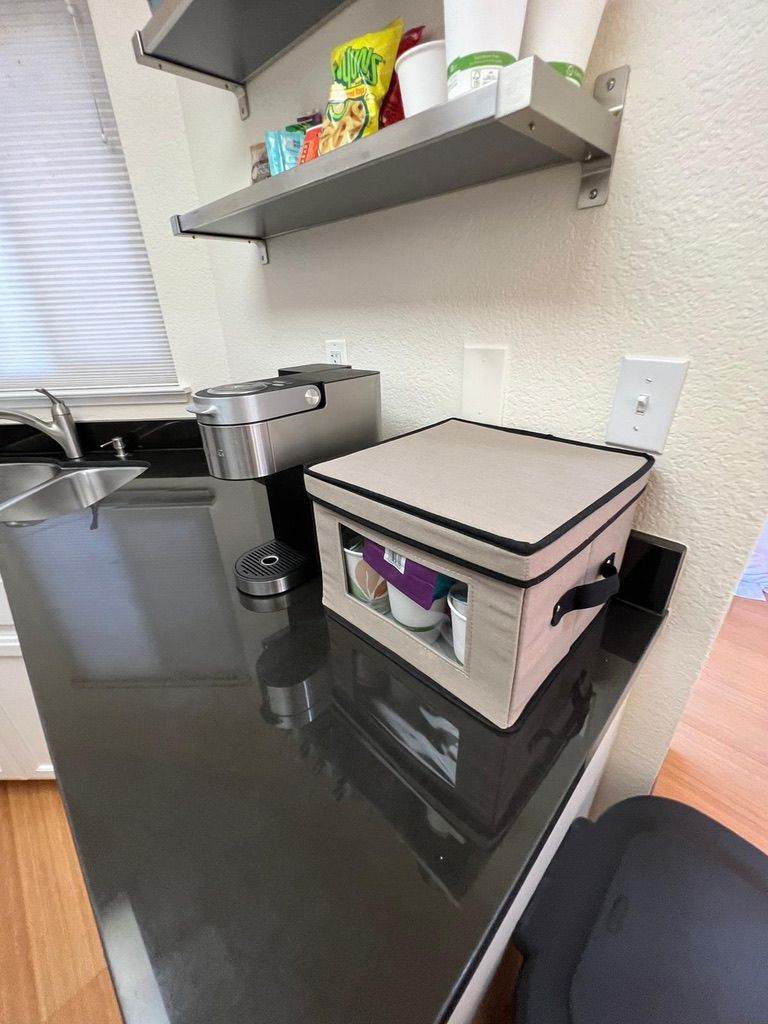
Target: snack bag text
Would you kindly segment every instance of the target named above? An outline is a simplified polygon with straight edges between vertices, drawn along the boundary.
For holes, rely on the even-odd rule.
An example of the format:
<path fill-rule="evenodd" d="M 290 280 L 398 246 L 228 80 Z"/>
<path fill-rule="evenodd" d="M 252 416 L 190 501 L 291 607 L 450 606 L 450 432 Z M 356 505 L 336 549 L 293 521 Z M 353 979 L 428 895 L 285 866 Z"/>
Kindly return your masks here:
<path fill-rule="evenodd" d="M 333 79 L 319 142 L 319 153 L 323 154 L 378 130 L 381 103 L 388 90 L 403 29 L 403 20 L 397 19 L 379 31 L 366 34 L 336 47 L 330 55 Z"/>

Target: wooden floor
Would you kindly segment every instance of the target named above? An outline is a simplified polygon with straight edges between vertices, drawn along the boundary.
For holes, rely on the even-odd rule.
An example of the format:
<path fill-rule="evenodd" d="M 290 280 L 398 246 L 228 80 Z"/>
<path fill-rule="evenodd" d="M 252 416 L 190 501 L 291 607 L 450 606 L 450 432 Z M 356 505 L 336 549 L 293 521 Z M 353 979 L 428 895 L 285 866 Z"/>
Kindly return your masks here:
<path fill-rule="evenodd" d="M 121 1018 L 117 1006 L 65 816 L 55 783 L 36 781 L 0 783 L 0 1024 L 120 1024 Z"/>
<path fill-rule="evenodd" d="M 0 783 L 0 1024 L 120 1024 L 120 1018 L 60 799 L 54 782 Z M 689 700 L 653 792 L 690 804 L 729 827 L 768 853 L 768 603 L 735 598 L 715 645 Z M 518 965 L 510 958 L 479 1013 L 475 1024 L 495 1024 L 509 1021 L 513 998 L 511 983 Z"/>
<path fill-rule="evenodd" d="M 768 603 L 735 597 L 714 646 L 689 699 L 654 787 L 654 794 L 673 798 L 694 807 L 731 829 L 768 854 Z"/>

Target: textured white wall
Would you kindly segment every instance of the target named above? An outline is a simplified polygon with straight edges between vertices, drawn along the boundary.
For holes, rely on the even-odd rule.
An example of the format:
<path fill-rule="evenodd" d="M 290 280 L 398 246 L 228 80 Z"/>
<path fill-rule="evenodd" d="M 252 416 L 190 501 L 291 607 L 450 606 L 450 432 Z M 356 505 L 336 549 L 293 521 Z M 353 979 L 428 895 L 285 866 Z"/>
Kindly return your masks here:
<path fill-rule="evenodd" d="M 688 543 L 689 555 L 664 635 L 646 664 L 625 718 L 601 797 L 603 803 L 649 787 L 766 510 L 766 282 L 765 209 L 768 148 L 758 113 L 766 104 L 767 13 L 763 0 L 724 5 L 713 0 L 614 0 L 605 17 L 591 64 L 592 75 L 629 62 L 633 75 L 609 206 L 593 212 L 575 210 L 578 171 L 569 166 L 282 238 L 271 245 L 271 266 L 261 269 L 248 247 L 232 242 L 175 243 L 179 261 L 211 261 L 229 366 L 235 379 L 269 374 L 279 365 L 321 359 L 323 338 L 346 337 L 354 365 L 381 368 L 386 428 L 391 433 L 456 413 L 460 406 L 463 343 L 482 340 L 509 345 L 505 423 L 602 441 L 621 354 L 690 356 L 692 363 L 669 443 L 639 514 L 640 527 Z M 197 191 L 203 203 L 249 183 L 248 144 L 326 96 L 330 46 L 402 12 L 408 25 L 425 21 L 440 34 L 442 5 L 437 1 L 360 0 L 251 83 L 251 120 L 241 124 L 231 96 L 183 81 L 178 86 Z M 184 212 L 189 189 L 184 178 L 174 212 Z M 192 288 L 186 298 L 190 318 L 197 315 L 197 297 Z M 146 93 L 166 88 L 149 70 Z M 218 378 L 220 364 L 211 360 L 210 383 Z"/>

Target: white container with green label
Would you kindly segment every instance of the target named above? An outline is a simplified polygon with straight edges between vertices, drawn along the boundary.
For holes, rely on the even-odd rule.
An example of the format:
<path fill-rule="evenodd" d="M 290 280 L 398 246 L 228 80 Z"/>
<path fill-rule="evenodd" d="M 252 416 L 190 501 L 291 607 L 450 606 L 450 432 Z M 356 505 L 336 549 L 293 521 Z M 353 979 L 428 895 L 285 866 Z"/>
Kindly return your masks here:
<path fill-rule="evenodd" d="M 535 55 L 547 62 L 574 85 L 581 86 L 607 0 L 529 0 L 521 51 L 523 57 Z"/>
<path fill-rule="evenodd" d="M 500 68 L 515 62 L 519 56 L 527 0 L 444 0 L 446 56 L 448 85 L 448 98 L 452 99 L 497 80 Z"/>

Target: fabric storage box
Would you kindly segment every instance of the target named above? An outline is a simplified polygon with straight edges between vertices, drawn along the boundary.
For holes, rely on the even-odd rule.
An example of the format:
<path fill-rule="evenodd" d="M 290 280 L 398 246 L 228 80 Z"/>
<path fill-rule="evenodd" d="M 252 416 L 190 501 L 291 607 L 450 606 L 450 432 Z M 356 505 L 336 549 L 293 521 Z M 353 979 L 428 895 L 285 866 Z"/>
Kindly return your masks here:
<path fill-rule="evenodd" d="M 452 419 L 388 440 L 370 448 L 313 466 L 305 474 L 306 488 L 313 500 L 323 579 L 323 602 L 333 612 L 502 729 L 513 724 L 541 684 L 609 598 L 618 591 L 618 573 L 636 507 L 654 460 L 648 455 L 523 431 Z M 444 641 L 431 642 L 349 593 L 343 548 L 353 533 L 387 548 L 396 563 L 404 557 L 450 577 L 467 586 L 465 654 L 461 664 Z"/>

